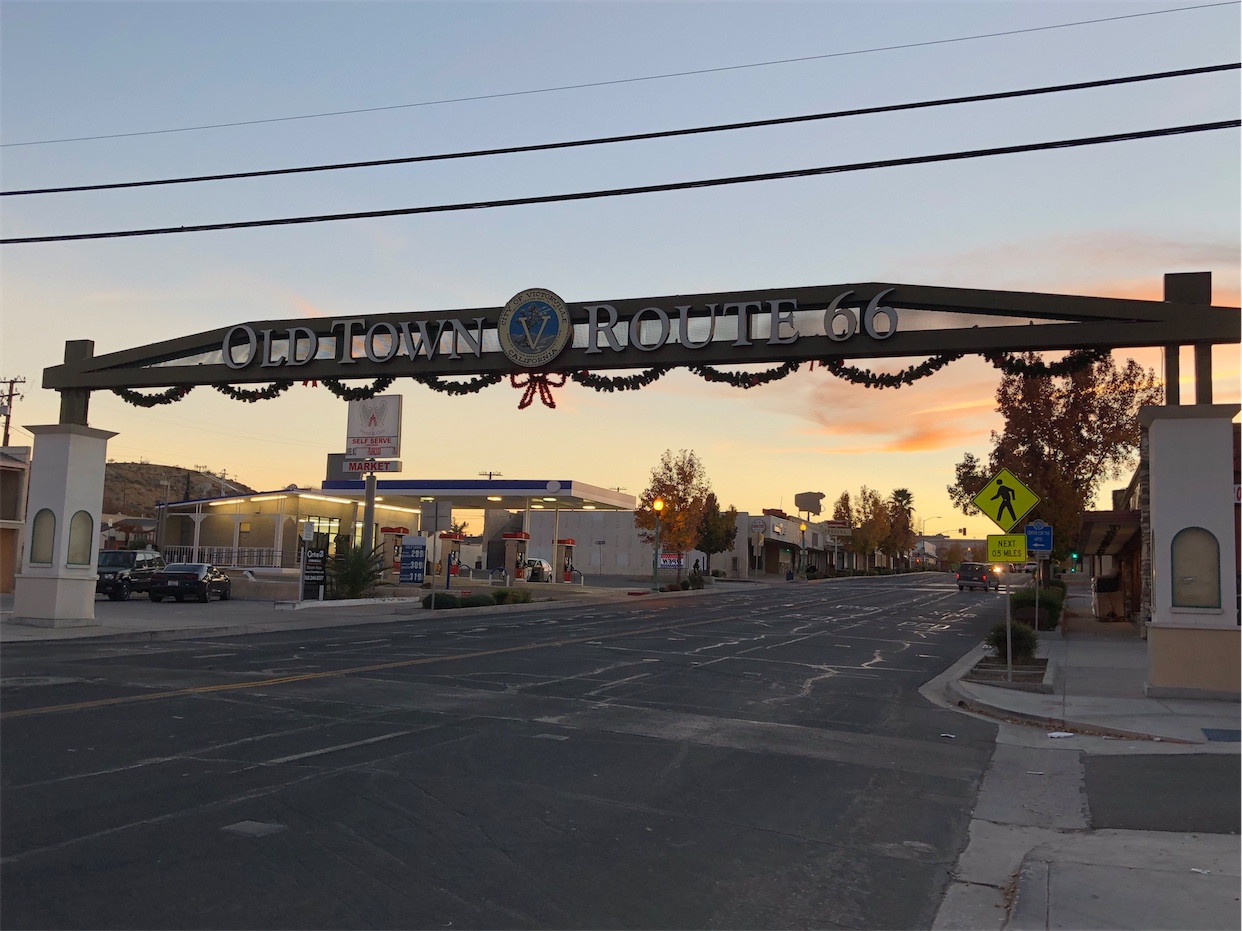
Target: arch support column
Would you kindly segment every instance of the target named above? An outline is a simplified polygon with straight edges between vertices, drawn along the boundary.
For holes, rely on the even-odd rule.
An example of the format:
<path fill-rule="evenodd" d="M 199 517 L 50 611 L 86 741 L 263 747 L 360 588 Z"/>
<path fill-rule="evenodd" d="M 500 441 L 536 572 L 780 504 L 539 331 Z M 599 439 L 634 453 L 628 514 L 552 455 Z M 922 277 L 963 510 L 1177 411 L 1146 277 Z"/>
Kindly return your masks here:
<path fill-rule="evenodd" d="M 28 426 L 34 438 L 27 506 L 26 546 L 16 584 L 13 622 L 48 627 L 95 625 L 94 606 L 98 548 L 106 459 L 107 440 L 117 434 L 77 424 Z"/>

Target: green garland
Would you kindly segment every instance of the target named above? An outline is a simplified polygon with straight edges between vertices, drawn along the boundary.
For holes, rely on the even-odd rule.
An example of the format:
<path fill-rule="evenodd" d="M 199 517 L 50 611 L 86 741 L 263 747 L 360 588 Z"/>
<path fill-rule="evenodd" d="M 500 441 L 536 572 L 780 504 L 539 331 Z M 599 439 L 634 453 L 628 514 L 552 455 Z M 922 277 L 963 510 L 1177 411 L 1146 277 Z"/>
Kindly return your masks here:
<path fill-rule="evenodd" d="M 235 400 L 251 403 L 261 400 L 273 399 L 286 391 L 292 386 L 293 382 L 289 380 L 277 380 L 266 388 L 249 391 L 235 388 L 225 383 L 219 383 L 211 385 L 214 389 Z"/>
<path fill-rule="evenodd" d="M 605 391 L 609 392 L 638 390 L 652 383 L 670 371 L 668 367 L 655 367 L 636 375 L 612 377 L 593 375 L 587 370 L 568 373 L 570 379 L 579 384 L 597 391 Z"/>
<path fill-rule="evenodd" d="M 1008 352 L 982 353 L 984 358 L 1007 375 L 1042 378 L 1068 375 L 1082 370 L 1108 358 L 1110 349 L 1083 349 L 1071 352 L 1059 362 L 1049 364 L 1041 361 L 1030 363 L 1016 355 Z"/>
<path fill-rule="evenodd" d="M 962 358 L 962 354 L 946 354 L 929 358 L 920 364 L 892 374 L 877 374 L 864 369 L 846 365 L 842 360 L 833 359 L 821 361 L 824 368 L 834 375 L 856 384 L 871 388 L 903 387 L 932 374 L 952 362 Z"/>
<path fill-rule="evenodd" d="M 748 389 L 779 380 L 798 370 L 801 362 L 788 362 L 766 372 L 754 373 L 739 372 L 727 373 L 709 366 L 689 366 L 688 370 L 709 382 L 716 383 L 725 383 L 737 388 Z"/>
<path fill-rule="evenodd" d="M 126 388 L 112 388 L 113 393 L 132 405 L 145 408 L 150 408 L 160 405 L 170 404 L 181 400 L 190 393 L 194 386 L 174 386 L 161 393 L 153 395 L 144 395 Z"/>
<path fill-rule="evenodd" d="M 667 374 L 671 366 L 650 368 L 636 375 L 610 377 L 595 375 L 586 370 L 568 373 L 558 382 L 549 382 L 546 375 L 519 385 L 510 377 L 515 386 L 527 389 L 519 409 L 529 406 L 536 392 L 547 406 L 553 406 L 550 389 L 564 384 L 564 377 L 592 390 L 609 392 L 639 390 Z M 1083 349 L 1074 351 L 1057 363 L 1030 362 L 1010 352 L 983 352 L 982 357 L 1007 375 L 1027 377 L 1059 377 L 1077 372 L 1106 359 L 1110 352 L 1106 349 Z M 833 375 L 869 388 L 902 387 L 928 376 L 964 355 L 958 353 L 934 356 L 917 365 L 892 374 L 877 374 L 836 359 L 821 360 L 820 364 Z M 687 366 L 689 371 L 709 382 L 727 384 L 735 388 L 749 389 L 781 379 L 799 370 L 801 362 L 787 362 L 765 372 L 725 372 L 707 365 Z M 451 381 L 435 375 L 413 375 L 413 380 L 437 392 L 459 396 L 474 393 L 504 381 L 504 375 L 485 374 L 465 381 Z M 125 388 L 112 388 L 113 393 L 132 405 L 149 408 L 181 401 L 195 386 L 175 386 L 157 394 L 147 395 Z M 371 399 L 395 383 L 396 377 L 379 377 L 369 386 L 346 388 L 339 379 L 322 379 L 324 386 L 337 397 L 347 401 Z M 264 388 L 247 391 L 224 383 L 212 384 L 213 388 L 233 399 L 251 403 L 275 398 L 292 387 L 293 381 L 279 380 Z"/>
<path fill-rule="evenodd" d="M 395 377 L 381 377 L 374 380 L 371 386 L 367 387 L 351 388 L 344 387 L 339 379 L 323 379 L 322 382 L 329 391 L 339 398 L 348 401 L 370 399 L 390 387 L 395 380 Z"/>
<path fill-rule="evenodd" d="M 486 374 L 464 382 L 446 381 L 439 376 L 429 375 L 417 375 L 411 376 L 413 380 L 433 390 L 446 394 L 459 396 L 478 392 L 483 388 L 499 384 L 505 376 L 499 375 Z"/>

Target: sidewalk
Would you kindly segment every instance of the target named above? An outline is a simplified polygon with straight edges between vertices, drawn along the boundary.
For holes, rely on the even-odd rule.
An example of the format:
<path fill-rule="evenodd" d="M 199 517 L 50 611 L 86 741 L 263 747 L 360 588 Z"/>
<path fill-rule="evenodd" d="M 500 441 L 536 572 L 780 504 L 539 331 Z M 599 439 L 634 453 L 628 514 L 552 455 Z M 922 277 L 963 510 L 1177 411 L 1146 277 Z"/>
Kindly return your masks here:
<path fill-rule="evenodd" d="M 1238 754 L 1241 706 L 1235 701 L 1148 698 L 1145 693 L 1147 645 L 1133 624 L 1096 622 L 1080 584 L 1071 586 L 1062 630 L 1041 634 L 1040 655 L 1048 657 L 1050 691 L 1045 694 L 963 680 L 988 649 L 981 645 L 920 691 L 937 704 L 1002 721 L 997 748 L 982 786 L 967 846 L 956 866 L 933 928 L 957 931 L 1080 929 L 1238 929 L 1241 921 L 1238 835 L 1091 829 L 1082 774 L 1082 758 L 1088 754 Z"/>

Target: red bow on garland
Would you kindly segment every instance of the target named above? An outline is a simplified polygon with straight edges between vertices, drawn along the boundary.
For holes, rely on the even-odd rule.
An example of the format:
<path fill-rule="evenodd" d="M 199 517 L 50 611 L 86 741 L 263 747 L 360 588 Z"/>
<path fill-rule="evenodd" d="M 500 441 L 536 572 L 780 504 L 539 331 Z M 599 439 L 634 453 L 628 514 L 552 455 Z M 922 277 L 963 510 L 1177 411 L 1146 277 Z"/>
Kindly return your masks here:
<path fill-rule="evenodd" d="M 510 375 L 510 381 L 513 388 L 525 388 L 523 396 L 518 405 L 519 410 L 525 409 L 531 405 L 537 392 L 543 404 L 551 409 L 556 407 L 551 391 L 552 387 L 562 387 L 566 382 L 566 375 L 562 374 L 549 376 L 541 373 L 533 373 L 519 381 L 520 376 Z"/>

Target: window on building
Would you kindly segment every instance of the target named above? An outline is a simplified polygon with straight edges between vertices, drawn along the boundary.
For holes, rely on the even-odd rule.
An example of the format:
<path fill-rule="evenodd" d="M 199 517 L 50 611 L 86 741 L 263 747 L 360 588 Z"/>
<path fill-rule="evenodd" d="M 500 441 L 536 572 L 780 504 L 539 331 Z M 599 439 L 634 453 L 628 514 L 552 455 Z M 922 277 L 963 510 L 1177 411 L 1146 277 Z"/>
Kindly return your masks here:
<path fill-rule="evenodd" d="M 1198 527 L 1190 527 L 1180 531 L 1174 536 L 1171 546 L 1172 606 L 1177 607 L 1204 608 L 1221 608 L 1220 582 L 1220 551 L 1218 539 L 1208 530 Z"/>
<path fill-rule="evenodd" d="M 50 565 L 53 561 L 55 529 L 56 520 L 54 513 L 49 509 L 45 508 L 37 511 L 32 524 L 29 562 L 34 565 Z"/>
<path fill-rule="evenodd" d="M 69 525 L 69 532 L 66 564 L 72 566 L 90 566 L 92 557 L 92 544 L 94 533 L 94 521 L 92 516 L 87 510 L 78 510 L 71 518 Z"/>

